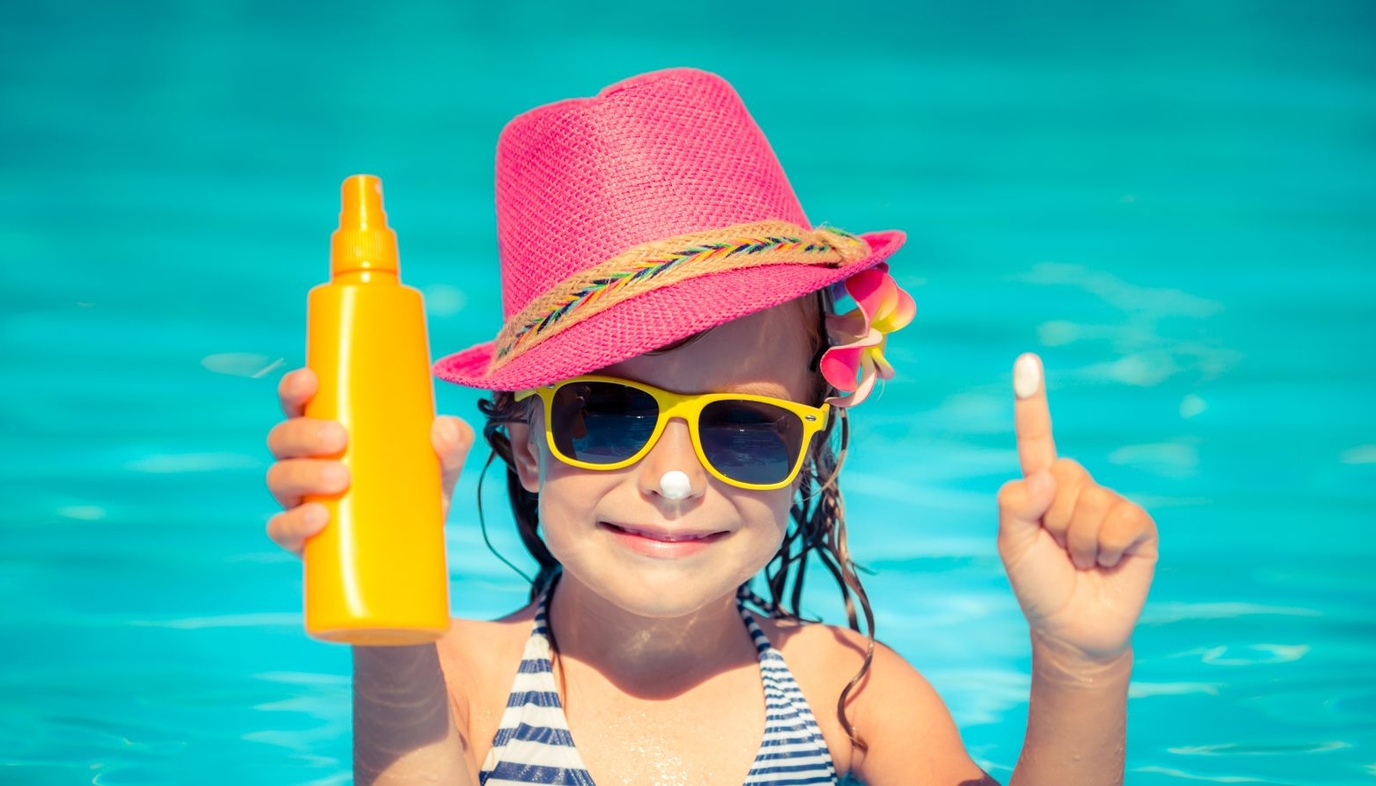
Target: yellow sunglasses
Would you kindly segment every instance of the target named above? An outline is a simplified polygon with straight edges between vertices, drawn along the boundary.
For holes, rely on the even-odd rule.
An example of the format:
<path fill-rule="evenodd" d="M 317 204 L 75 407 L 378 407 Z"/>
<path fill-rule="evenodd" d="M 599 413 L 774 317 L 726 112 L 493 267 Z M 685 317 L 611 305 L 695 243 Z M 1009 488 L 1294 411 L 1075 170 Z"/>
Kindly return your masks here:
<path fill-rule="evenodd" d="M 537 395 L 543 403 L 546 438 L 551 452 L 567 465 L 594 470 L 613 470 L 627 467 L 642 459 L 659 439 L 670 418 L 680 418 L 689 425 L 693 447 L 703 466 L 716 478 L 738 488 L 767 491 L 787 486 L 796 478 L 812 438 L 825 427 L 830 405 L 815 407 L 773 397 L 733 393 L 677 394 L 639 382 L 590 374 L 514 394 L 517 402 Z"/>

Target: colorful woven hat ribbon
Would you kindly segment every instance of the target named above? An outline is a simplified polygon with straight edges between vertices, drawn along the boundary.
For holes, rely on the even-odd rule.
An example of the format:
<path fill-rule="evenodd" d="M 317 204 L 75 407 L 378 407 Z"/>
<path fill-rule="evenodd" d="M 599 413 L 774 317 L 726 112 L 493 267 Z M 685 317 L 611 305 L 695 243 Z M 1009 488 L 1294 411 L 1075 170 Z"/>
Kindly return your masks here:
<path fill-rule="evenodd" d="M 850 407 L 861 402 L 869 395 L 878 379 L 891 379 L 894 371 L 883 355 L 887 335 L 908 325 L 915 317 L 915 302 L 909 294 L 900 288 L 889 274 L 887 264 L 880 264 L 843 281 L 845 293 L 855 301 L 857 307 L 843 314 L 833 314 L 826 317 L 827 328 L 834 345 L 823 354 L 819 365 L 821 373 L 830 385 L 845 395 L 828 398 L 828 403 L 838 407 Z"/>
<path fill-rule="evenodd" d="M 805 229 L 781 220 L 738 225 L 670 238 L 638 246 L 564 280 L 508 319 L 498 337 L 489 371 L 493 371 L 539 343 L 630 298 L 692 278 L 738 269 L 769 265 L 796 265 L 834 267 L 865 257 L 871 252 L 866 240 L 834 228 Z"/>

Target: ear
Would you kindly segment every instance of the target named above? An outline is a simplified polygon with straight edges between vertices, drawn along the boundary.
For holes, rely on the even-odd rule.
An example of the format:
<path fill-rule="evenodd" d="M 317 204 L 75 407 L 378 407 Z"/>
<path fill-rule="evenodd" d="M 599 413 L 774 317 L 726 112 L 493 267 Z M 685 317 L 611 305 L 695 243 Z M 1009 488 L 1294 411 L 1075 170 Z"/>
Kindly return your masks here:
<path fill-rule="evenodd" d="M 540 438 L 543 432 L 524 422 L 507 424 L 514 466 L 523 488 L 531 493 L 538 493 L 540 489 L 539 467 L 540 463 Z"/>

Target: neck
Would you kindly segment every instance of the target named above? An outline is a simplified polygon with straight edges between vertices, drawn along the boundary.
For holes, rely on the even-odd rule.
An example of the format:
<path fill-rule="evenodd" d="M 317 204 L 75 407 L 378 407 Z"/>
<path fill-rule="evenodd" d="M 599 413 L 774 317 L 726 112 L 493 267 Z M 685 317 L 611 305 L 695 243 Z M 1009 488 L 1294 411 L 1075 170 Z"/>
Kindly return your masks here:
<path fill-rule="evenodd" d="M 752 666 L 757 662 L 757 652 L 739 613 L 734 594 L 716 600 L 687 615 L 672 618 L 644 617 L 625 611 L 565 573 L 548 603 L 549 625 L 559 658 L 589 666 L 626 692 L 649 697 L 674 695 L 723 670 Z"/>

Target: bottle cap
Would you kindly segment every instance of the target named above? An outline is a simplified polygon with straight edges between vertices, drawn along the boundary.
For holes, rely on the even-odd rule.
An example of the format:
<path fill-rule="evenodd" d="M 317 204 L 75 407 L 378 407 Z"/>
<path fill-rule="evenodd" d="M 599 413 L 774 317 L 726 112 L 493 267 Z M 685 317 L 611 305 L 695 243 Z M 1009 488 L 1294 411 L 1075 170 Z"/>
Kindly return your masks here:
<path fill-rule="evenodd" d="M 396 235 L 387 225 L 383 203 L 381 179 L 372 175 L 353 175 L 344 180 L 342 188 L 342 205 L 339 227 L 332 235 L 332 275 L 358 271 L 378 271 L 395 273 L 399 271 Z"/>

